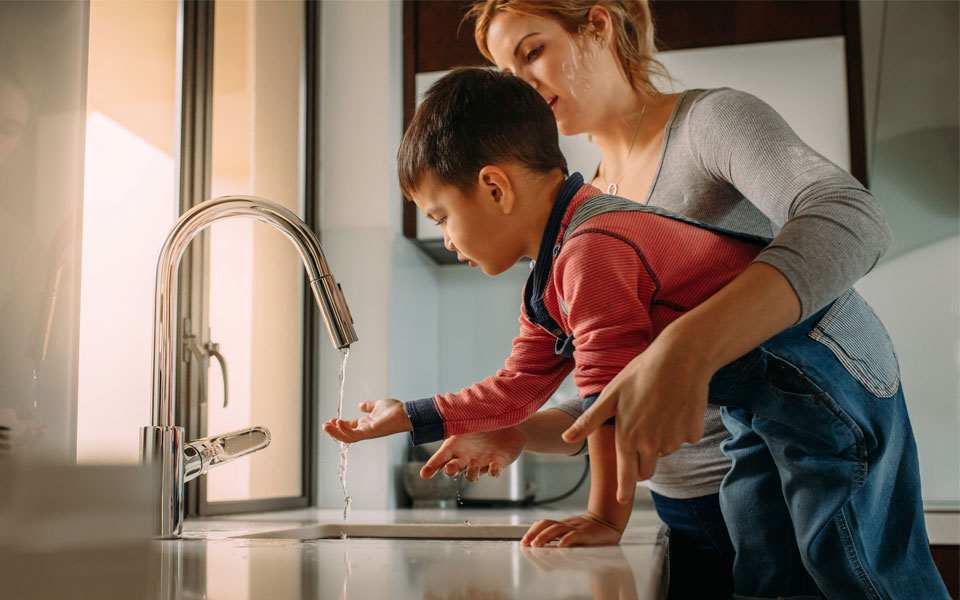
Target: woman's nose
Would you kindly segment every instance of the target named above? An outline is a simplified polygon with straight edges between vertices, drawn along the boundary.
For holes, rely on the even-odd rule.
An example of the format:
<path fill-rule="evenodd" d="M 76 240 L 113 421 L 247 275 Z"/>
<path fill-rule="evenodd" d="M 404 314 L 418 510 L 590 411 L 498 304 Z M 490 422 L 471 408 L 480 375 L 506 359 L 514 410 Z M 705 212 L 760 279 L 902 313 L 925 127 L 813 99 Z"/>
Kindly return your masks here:
<path fill-rule="evenodd" d="M 444 245 L 448 250 L 452 251 L 456 251 L 456 248 L 451 238 L 444 231 Z"/>

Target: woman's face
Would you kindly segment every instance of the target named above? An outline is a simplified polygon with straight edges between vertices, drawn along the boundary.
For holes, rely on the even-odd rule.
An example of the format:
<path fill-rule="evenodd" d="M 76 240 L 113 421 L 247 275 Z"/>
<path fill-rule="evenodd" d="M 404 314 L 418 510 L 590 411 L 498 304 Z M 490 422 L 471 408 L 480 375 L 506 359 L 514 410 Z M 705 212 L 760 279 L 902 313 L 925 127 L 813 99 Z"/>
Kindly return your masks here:
<path fill-rule="evenodd" d="M 605 88 L 604 81 L 612 53 L 590 34 L 571 35 L 555 20 L 529 15 L 501 13 L 492 19 L 487 36 L 487 45 L 498 68 L 514 73 L 535 88 L 549 104 L 554 113 L 560 132 L 567 135 L 590 131 L 588 119 L 593 112 L 589 109 L 601 98 Z"/>

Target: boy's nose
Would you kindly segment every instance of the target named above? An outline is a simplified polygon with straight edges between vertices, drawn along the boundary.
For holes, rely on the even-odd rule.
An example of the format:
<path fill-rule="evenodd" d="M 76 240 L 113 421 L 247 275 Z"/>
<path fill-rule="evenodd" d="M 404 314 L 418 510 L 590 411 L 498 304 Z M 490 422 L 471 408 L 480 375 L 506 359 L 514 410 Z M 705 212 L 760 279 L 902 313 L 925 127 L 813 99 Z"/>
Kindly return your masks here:
<path fill-rule="evenodd" d="M 451 238 L 445 233 L 444 234 L 444 245 L 448 250 L 452 251 L 456 251 L 456 248 Z"/>

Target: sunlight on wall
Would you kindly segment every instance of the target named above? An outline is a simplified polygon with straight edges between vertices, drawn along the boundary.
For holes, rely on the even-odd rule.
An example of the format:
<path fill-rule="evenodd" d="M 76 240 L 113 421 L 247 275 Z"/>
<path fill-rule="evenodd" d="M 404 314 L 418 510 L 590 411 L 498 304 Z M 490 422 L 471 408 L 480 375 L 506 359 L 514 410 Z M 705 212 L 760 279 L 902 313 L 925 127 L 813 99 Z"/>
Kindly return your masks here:
<path fill-rule="evenodd" d="M 139 427 L 149 424 L 152 346 L 152 321 L 154 278 L 157 253 L 175 216 L 174 161 L 171 157 L 96 110 L 87 118 L 83 227 L 77 433 L 77 462 L 137 462 Z"/>
<path fill-rule="evenodd" d="M 177 217 L 176 163 L 176 52 L 178 4 L 162 0 L 145 0 L 134 3 L 94 0 L 89 2 L 89 32 L 86 81 L 86 114 L 77 421 L 77 462 L 138 462 L 140 427 L 150 424 L 154 281 L 157 257 L 165 236 Z"/>

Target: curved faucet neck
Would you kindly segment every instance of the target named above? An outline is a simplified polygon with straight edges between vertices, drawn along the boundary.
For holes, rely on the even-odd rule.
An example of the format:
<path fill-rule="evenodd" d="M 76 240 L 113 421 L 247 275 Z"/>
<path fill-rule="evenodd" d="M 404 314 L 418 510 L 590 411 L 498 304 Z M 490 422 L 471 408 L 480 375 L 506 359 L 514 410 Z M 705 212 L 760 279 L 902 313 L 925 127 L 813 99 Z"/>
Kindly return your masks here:
<path fill-rule="evenodd" d="M 174 426 L 174 394 L 176 387 L 177 346 L 176 342 L 178 277 L 181 259 L 188 245 L 197 235 L 214 222 L 235 217 L 247 217 L 272 225 L 283 233 L 296 247 L 307 273 L 314 296 L 320 306 L 334 345 L 339 348 L 348 346 L 357 339 L 349 312 L 339 287 L 333 279 L 316 236 L 299 217 L 283 206 L 261 198 L 246 196 L 223 196 L 203 202 L 185 213 L 172 228 L 163 245 L 158 260 L 156 279 L 152 379 L 152 424 L 158 426 Z"/>

